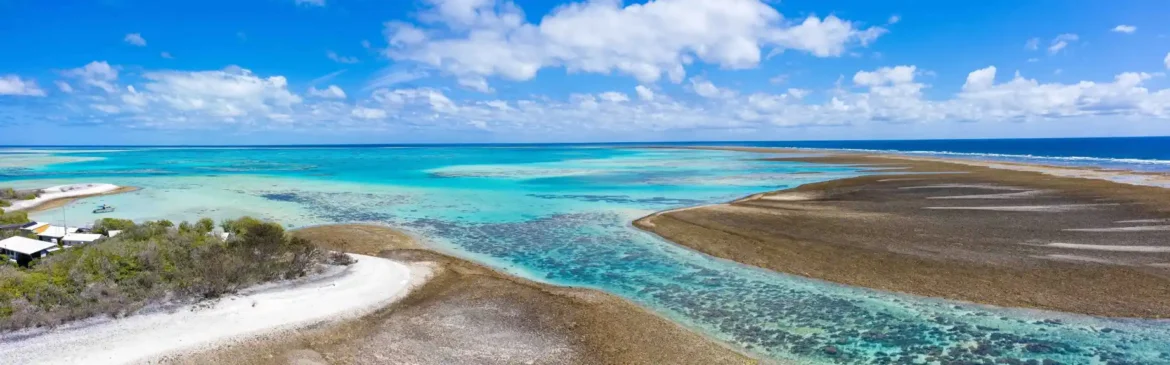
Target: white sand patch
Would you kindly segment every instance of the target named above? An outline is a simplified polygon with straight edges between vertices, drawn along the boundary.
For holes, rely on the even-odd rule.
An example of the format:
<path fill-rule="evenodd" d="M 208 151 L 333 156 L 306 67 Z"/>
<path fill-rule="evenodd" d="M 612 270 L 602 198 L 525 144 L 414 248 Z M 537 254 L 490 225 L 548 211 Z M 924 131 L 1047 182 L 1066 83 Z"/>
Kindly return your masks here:
<path fill-rule="evenodd" d="M 1029 191 L 1023 191 L 1008 193 L 984 194 L 949 196 L 929 197 L 926 199 L 1015 199 L 1033 197 L 1048 192 L 1044 190 L 1031 190 Z"/>
<path fill-rule="evenodd" d="M 1170 231 L 1170 225 L 1157 225 L 1153 226 L 1140 226 L 1120 227 L 1098 228 L 1083 228 L 1065 229 L 1062 231 L 1083 232 L 1138 232 L 1161 231 Z"/>
<path fill-rule="evenodd" d="M 0 154 L 0 168 L 30 168 L 47 165 L 69 163 L 103 160 L 103 157 L 67 156 L 60 156 L 45 154 Z"/>
<path fill-rule="evenodd" d="M 1017 212 L 1065 212 L 1084 209 L 1097 206 L 1116 205 L 1120 205 L 1115 203 L 1109 204 L 1074 204 L 1052 205 L 1013 206 L 971 206 L 949 207 L 924 207 L 924 209 L 939 210 L 975 210 L 994 211 Z"/>
<path fill-rule="evenodd" d="M 1170 247 L 1162 246 L 1110 245 L 1078 244 L 1066 243 L 1050 243 L 1043 246 L 1048 247 L 1052 247 L 1074 249 L 1091 250 L 1121 252 L 1146 252 L 1150 253 L 1165 252 L 1170 252 Z"/>
<path fill-rule="evenodd" d="M 1157 223 L 1170 222 L 1170 219 L 1139 219 L 1135 220 L 1126 220 L 1116 221 L 1113 223 L 1124 224 L 1132 224 L 1153 223 Z"/>
<path fill-rule="evenodd" d="M 911 190 L 916 189 L 936 189 L 959 188 L 968 188 L 994 190 L 1007 190 L 1011 191 L 1030 190 L 1026 188 L 984 184 L 934 184 L 931 185 L 899 187 L 899 189 Z"/>
<path fill-rule="evenodd" d="M 820 194 L 804 192 L 786 192 L 784 193 L 780 193 L 760 196 L 759 199 L 777 201 L 807 201 L 817 199 Z"/>
<path fill-rule="evenodd" d="M 196 305 L 186 306 L 172 312 L 137 315 L 90 325 L 59 329 L 33 337 L 10 341 L 0 339 L 0 362 L 16 364 L 116 364 L 147 361 L 171 354 L 204 349 L 220 344 L 253 336 L 300 328 L 313 324 L 359 317 L 379 309 L 404 296 L 412 288 L 430 277 L 432 267 L 422 264 L 407 265 L 387 259 L 351 254 L 358 261 L 339 275 L 297 285 L 287 285 L 224 299 L 203 307 Z"/>
<path fill-rule="evenodd" d="M 1097 258 L 1076 255 L 1054 254 L 1039 256 L 1032 256 L 1038 258 L 1049 259 L 1063 261 L 1067 261 L 1088 262 L 1106 264 L 1116 264 L 1118 263 L 1109 260 Z"/>
<path fill-rule="evenodd" d="M 107 193 L 118 189 L 119 186 L 111 184 L 104 184 L 86 183 L 82 184 L 59 185 L 43 189 L 41 194 L 38 198 L 27 200 L 12 201 L 12 206 L 7 209 L 13 211 L 27 209 L 31 208 L 52 200 L 87 195 Z"/>

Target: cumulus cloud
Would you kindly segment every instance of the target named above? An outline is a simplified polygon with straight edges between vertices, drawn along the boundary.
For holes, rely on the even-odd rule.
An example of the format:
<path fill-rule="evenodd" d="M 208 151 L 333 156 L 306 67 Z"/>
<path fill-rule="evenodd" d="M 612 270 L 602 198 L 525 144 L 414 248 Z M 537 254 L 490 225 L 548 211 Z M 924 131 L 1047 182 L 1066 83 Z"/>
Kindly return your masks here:
<path fill-rule="evenodd" d="M 109 65 L 106 61 L 94 61 L 82 67 L 64 71 L 63 75 L 80 79 L 84 85 L 99 88 L 109 93 L 116 92 L 115 82 L 118 78 L 118 69 Z"/>
<path fill-rule="evenodd" d="M 146 40 L 138 33 L 129 33 L 124 38 L 124 42 L 136 46 L 143 47 L 147 45 Z"/>
<path fill-rule="evenodd" d="M 675 82 L 684 81 L 687 65 L 702 62 L 730 69 L 752 68 L 759 64 L 763 48 L 775 51 L 794 50 L 820 57 L 840 57 L 849 46 L 866 46 L 887 31 L 879 27 L 866 27 L 831 15 L 824 18 L 811 16 L 795 22 L 787 21 L 772 7 L 759 0 L 708 1 L 704 0 L 663 0 L 625 6 L 619 1 L 592 1 L 562 6 L 545 15 L 539 23 L 528 23 L 522 10 L 511 2 L 492 0 L 432 0 L 419 16 L 426 28 L 400 22 L 387 22 L 384 31 L 389 48 L 384 51 L 386 56 L 399 61 L 412 61 L 435 68 L 455 77 L 462 86 L 489 92 L 486 77 L 498 77 L 518 81 L 530 80 L 544 67 L 562 67 L 571 72 L 627 74 L 646 84 L 655 82 L 664 76 Z"/>
<path fill-rule="evenodd" d="M 1128 25 L 1118 25 L 1110 30 L 1114 32 L 1129 34 L 1136 32 L 1137 28 L 1136 26 Z"/>
<path fill-rule="evenodd" d="M 736 94 L 733 90 L 720 88 L 715 85 L 710 81 L 702 78 L 695 77 L 690 79 L 691 85 L 691 90 L 696 93 L 696 94 L 705 98 L 728 98 L 732 97 Z"/>
<path fill-rule="evenodd" d="M 1078 35 L 1069 33 L 1059 35 L 1052 40 L 1048 49 L 1049 54 L 1054 54 L 1058 53 L 1067 47 L 1071 42 L 1075 42 L 1079 40 Z"/>
<path fill-rule="evenodd" d="M 344 56 L 339 56 L 336 52 L 332 51 L 327 51 L 326 54 L 327 58 L 336 62 L 344 64 L 352 64 L 360 62 L 356 57 Z"/>
<path fill-rule="evenodd" d="M 385 110 L 372 108 L 361 107 L 357 107 L 352 110 L 351 115 L 358 118 L 363 119 L 384 119 L 387 117 L 387 113 Z"/>
<path fill-rule="evenodd" d="M 323 98 L 342 99 L 346 99 L 346 94 L 341 88 L 336 85 L 330 85 L 324 89 L 318 89 L 314 87 L 310 87 L 308 90 L 308 95 Z"/>
<path fill-rule="evenodd" d="M 46 94 L 44 90 L 38 87 L 34 80 L 26 80 L 16 75 L 5 75 L 0 77 L 0 95 L 33 96 L 45 96 Z"/>
<path fill-rule="evenodd" d="M 1027 41 L 1026 42 L 1024 48 L 1028 50 L 1034 51 L 1038 49 L 1039 47 L 1040 39 L 1038 38 L 1032 38 Z"/>
<path fill-rule="evenodd" d="M 648 87 L 643 85 L 639 85 L 634 88 L 640 100 L 647 101 L 654 101 L 656 97 L 655 92 Z"/>
<path fill-rule="evenodd" d="M 59 90 L 65 93 L 73 93 L 74 90 L 70 84 L 64 81 L 57 80 L 55 83 Z"/>

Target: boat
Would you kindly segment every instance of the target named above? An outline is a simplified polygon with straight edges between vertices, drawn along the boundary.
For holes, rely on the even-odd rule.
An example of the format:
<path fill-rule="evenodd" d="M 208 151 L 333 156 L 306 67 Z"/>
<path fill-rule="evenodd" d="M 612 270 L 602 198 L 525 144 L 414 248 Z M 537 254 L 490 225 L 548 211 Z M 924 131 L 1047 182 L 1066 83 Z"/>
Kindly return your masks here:
<path fill-rule="evenodd" d="M 97 214 L 102 213 L 106 213 L 115 211 L 115 207 L 105 204 L 100 205 L 100 206 L 93 210 L 93 213 Z"/>

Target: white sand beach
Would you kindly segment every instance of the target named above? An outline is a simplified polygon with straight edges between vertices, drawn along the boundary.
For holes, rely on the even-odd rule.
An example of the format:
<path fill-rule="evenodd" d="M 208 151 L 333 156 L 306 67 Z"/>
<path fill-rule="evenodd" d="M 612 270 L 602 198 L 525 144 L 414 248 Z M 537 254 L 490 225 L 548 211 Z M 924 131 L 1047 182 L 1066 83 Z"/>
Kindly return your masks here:
<path fill-rule="evenodd" d="M 121 187 L 112 184 L 98 183 L 85 183 L 83 184 L 74 184 L 54 186 L 42 189 L 42 194 L 35 199 L 11 201 L 12 205 L 6 210 L 14 211 L 32 208 L 47 202 L 58 199 L 113 192 Z"/>
<path fill-rule="evenodd" d="M 386 259 L 360 255 L 351 255 L 358 261 L 338 274 L 302 283 L 290 283 L 225 298 L 216 302 L 184 306 L 172 311 L 137 315 L 88 325 L 71 325 L 32 337 L 12 340 L 0 339 L 0 362 L 16 364 L 116 364 L 149 362 L 165 356 L 180 354 L 257 336 L 275 334 L 319 323 L 356 318 L 373 312 L 405 296 L 410 289 L 426 281 L 432 275 L 432 267 L 416 264 L 406 264 Z"/>

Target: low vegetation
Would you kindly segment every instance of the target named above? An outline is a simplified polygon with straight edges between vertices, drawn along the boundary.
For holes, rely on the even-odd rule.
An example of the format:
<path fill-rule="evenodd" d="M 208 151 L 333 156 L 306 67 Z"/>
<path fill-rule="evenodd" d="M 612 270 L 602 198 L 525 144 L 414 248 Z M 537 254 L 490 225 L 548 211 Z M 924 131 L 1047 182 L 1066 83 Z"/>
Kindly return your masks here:
<path fill-rule="evenodd" d="M 69 321 L 100 315 L 125 316 L 149 305 L 171 303 L 182 303 L 217 297 L 260 283 L 304 276 L 329 264 L 344 263 L 343 255 L 329 255 L 315 247 L 309 241 L 286 234 L 280 225 L 246 217 L 222 222 L 221 227 L 232 236 L 224 240 L 213 234 L 214 222 L 204 219 L 192 224 L 184 222 L 177 226 L 166 220 L 135 224 L 127 220 L 103 219 L 95 223 L 96 231 L 123 230 L 122 234 L 86 246 L 62 250 L 44 259 L 35 261 L 30 268 L 0 267 L 0 330 L 56 325 Z"/>
<path fill-rule="evenodd" d="M 9 224 L 16 224 L 30 222 L 26 212 L 20 211 L 10 212 L 6 212 L 2 209 L 0 209 L 0 225 Z"/>
<path fill-rule="evenodd" d="M 38 190 L 19 191 L 14 189 L 10 187 L 0 188 L 0 201 L 23 200 L 35 199 L 40 195 L 40 191 Z"/>

